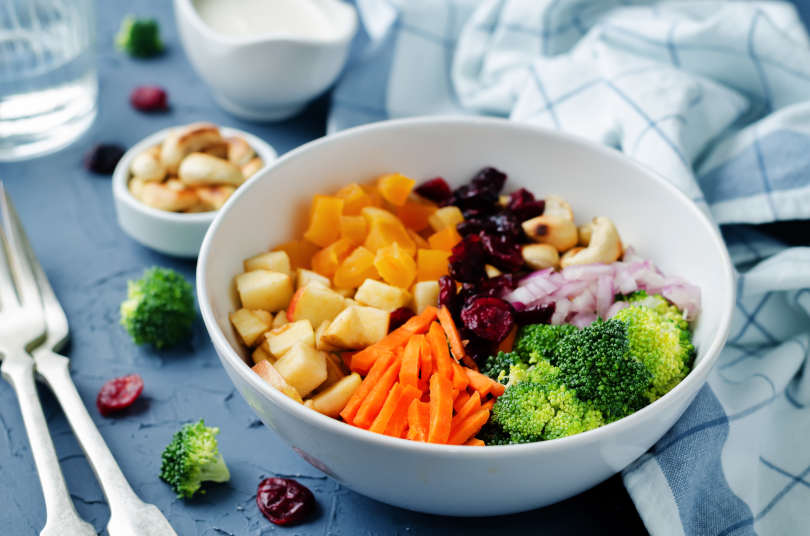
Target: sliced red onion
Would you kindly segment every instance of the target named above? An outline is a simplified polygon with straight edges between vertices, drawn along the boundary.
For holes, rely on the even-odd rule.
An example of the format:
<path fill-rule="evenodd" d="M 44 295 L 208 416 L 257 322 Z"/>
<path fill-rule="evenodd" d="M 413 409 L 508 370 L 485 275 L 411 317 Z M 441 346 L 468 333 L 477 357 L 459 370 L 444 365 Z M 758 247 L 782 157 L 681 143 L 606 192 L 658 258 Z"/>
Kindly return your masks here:
<path fill-rule="evenodd" d="M 568 322 L 580 328 L 582 328 L 590 324 L 596 320 L 598 316 L 594 313 L 589 313 L 583 312 L 577 313 Z"/>
<path fill-rule="evenodd" d="M 609 319 L 616 315 L 619 311 L 625 308 L 630 304 L 624 301 L 617 301 L 611 305 L 606 314 L 606 318 Z"/>

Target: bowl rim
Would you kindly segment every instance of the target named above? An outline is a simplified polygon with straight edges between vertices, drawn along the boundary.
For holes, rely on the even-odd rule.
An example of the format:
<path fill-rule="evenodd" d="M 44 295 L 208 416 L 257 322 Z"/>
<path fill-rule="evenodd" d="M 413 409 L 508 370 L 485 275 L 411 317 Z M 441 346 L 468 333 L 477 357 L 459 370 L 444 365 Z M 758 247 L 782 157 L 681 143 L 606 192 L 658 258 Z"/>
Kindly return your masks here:
<path fill-rule="evenodd" d="M 112 186 L 114 197 L 129 208 L 153 219 L 169 225 L 174 224 L 210 224 L 221 209 L 206 212 L 192 213 L 185 213 L 166 211 L 151 207 L 142 202 L 133 196 L 128 187 L 130 176 L 129 170 L 131 162 L 137 155 L 153 146 L 163 142 L 170 132 L 177 128 L 181 128 L 188 125 L 184 124 L 164 128 L 147 136 L 129 148 L 117 163 L 112 175 Z M 223 137 L 242 136 L 254 150 L 264 161 L 263 167 L 238 187 L 236 192 L 270 167 L 278 157 L 276 150 L 268 143 L 257 136 L 237 128 L 217 125 Z"/>
<path fill-rule="evenodd" d="M 596 443 L 626 431 L 651 414 L 675 402 L 679 395 L 700 378 L 706 379 L 728 337 L 736 298 L 735 275 L 727 249 L 717 226 L 691 199 L 661 175 L 617 150 L 578 136 L 534 125 L 493 117 L 446 115 L 387 120 L 359 126 L 311 141 L 287 153 L 254 177 L 270 175 L 275 168 L 305 156 L 312 149 L 339 139 L 364 135 L 369 132 L 412 126 L 470 125 L 521 130 L 530 135 L 539 134 L 548 137 L 555 137 L 589 151 L 596 152 L 604 157 L 622 160 L 661 185 L 682 202 L 705 227 L 722 258 L 725 275 L 725 290 L 728 297 L 719 325 L 702 359 L 679 384 L 659 399 L 632 414 L 598 428 L 563 438 L 530 443 L 471 448 L 461 445 L 432 444 L 387 436 L 356 427 L 319 413 L 296 402 L 268 384 L 252 371 L 231 345 L 215 320 L 205 283 L 207 266 L 213 238 L 232 205 L 243 195 L 248 195 L 250 188 L 238 189 L 220 210 L 205 235 L 198 259 L 196 274 L 197 297 L 205 327 L 221 359 L 226 360 L 242 380 L 297 418 L 312 426 L 370 445 L 377 445 L 397 451 L 419 452 L 441 457 L 456 457 L 461 451 L 473 457 L 494 457 L 508 454 L 554 452 L 572 447 Z"/>

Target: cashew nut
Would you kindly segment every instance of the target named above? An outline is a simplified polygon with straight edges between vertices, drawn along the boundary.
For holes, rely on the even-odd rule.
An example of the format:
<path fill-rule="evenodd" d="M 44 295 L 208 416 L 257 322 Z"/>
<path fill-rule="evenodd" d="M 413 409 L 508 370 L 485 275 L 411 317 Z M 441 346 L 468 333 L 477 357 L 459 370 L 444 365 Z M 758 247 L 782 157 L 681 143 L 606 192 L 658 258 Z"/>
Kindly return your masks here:
<path fill-rule="evenodd" d="M 591 239 L 593 228 L 593 224 L 590 222 L 579 227 L 578 232 L 578 245 L 580 246 L 587 247 L 589 244 Z"/>
<path fill-rule="evenodd" d="M 241 167 L 242 174 L 246 179 L 250 177 L 260 170 L 264 165 L 263 160 L 259 157 L 254 157 Z"/>
<path fill-rule="evenodd" d="M 142 193 L 145 182 L 142 178 L 138 177 L 133 177 L 129 182 L 128 186 L 130 191 L 135 198 L 141 200 Z"/>
<path fill-rule="evenodd" d="M 573 212 L 569 203 L 561 197 L 556 195 L 548 195 L 545 199 L 545 206 L 543 214 L 548 215 L 562 217 L 566 218 L 572 221 L 574 221 Z"/>
<path fill-rule="evenodd" d="M 225 139 L 227 146 L 227 159 L 238 166 L 243 166 L 249 162 L 255 153 L 253 149 L 244 138 L 236 136 Z"/>
<path fill-rule="evenodd" d="M 558 266 L 560 259 L 559 253 L 556 248 L 548 244 L 530 244 L 523 246 L 522 251 L 523 258 L 527 265 L 533 269 L 538 270 Z"/>
<path fill-rule="evenodd" d="M 147 205 L 157 209 L 169 211 L 181 211 L 186 210 L 194 206 L 198 203 L 199 199 L 195 191 L 190 188 L 177 189 L 167 184 L 151 182 L 145 182 L 141 188 L 139 198 Z"/>
<path fill-rule="evenodd" d="M 244 182 L 243 172 L 234 164 L 226 160 L 202 153 L 196 152 L 190 154 L 183 159 L 180 165 L 178 174 L 181 181 L 188 185 L 200 185 L 229 184 L 237 186 Z"/>
<path fill-rule="evenodd" d="M 522 223 L 523 230 L 529 238 L 538 243 L 551 245 L 561 252 L 565 251 L 576 245 L 578 238 L 577 228 L 572 220 L 564 216 L 543 213 L 545 214 L 533 218 Z"/>
<path fill-rule="evenodd" d="M 572 257 L 585 249 L 586 247 L 578 246 L 572 248 L 567 251 L 561 256 L 560 261 L 562 267 L 568 266 Z"/>
<path fill-rule="evenodd" d="M 221 141 L 222 137 L 216 125 L 208 123 L 194 123 L 176 130 L 169 134 L 163 142 L 161 148 L 161 159 L 169 174 L 176 174 L 184 157 L 193 152 L 202 150 Z"/>
<path fill-rule="evenodd" d="M 228 151 L 228 143 L 224 140 L 220 140 L 208 146 L 200 151 L 206 154 L 219 158 L 223 159 L 227 159 Z"/>
<path fill-rule="evenodd" d="M 605 217 L 595 217 L 592 222 L 592 231 L 588 246 L 568 256 L 566 253 L 561 261 L 563 267 L 579 264 L 606 263 L 610 263 L 618 260 L 622 253 L 622 244 L 617 229 L 611 220 Z"/>
<path fill-rule="evenodd" d="M 130 171 L 132 175 L 146 181 L 162 181 L 166 174 L 166 170 L 161 161 L 160 156 L 160 146 L 154 146 L 133 157 L 130 167 Z"/>
<path fill-rule="evenodd" d="M 202 205 L 207 206 L 206 210 L 217 210 L 222 207 L 227 200 L 233 193 L 235 191 L 235 187 L 228 185 L 215 185 L 213 186 L 199 186 L 195 189 Z"/>

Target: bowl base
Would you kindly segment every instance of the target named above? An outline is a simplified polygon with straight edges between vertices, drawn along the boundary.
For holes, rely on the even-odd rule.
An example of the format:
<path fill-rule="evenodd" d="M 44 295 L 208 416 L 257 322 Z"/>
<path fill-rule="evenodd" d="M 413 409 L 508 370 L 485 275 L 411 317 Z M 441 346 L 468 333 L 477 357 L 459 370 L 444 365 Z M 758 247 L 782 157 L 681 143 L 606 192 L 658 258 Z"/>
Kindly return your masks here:
<path fill-rule="evenodd" d="M 241 119 L 252 121 L 281 121 L 295 115 L 303 109 L 306 105 L 307 101 L 298 103 L 275 106 L 246 106 L 236 102 L 220 94 L 214 94 L 215 99 L 220 106 L 226 111 L 236 116 Z"/>

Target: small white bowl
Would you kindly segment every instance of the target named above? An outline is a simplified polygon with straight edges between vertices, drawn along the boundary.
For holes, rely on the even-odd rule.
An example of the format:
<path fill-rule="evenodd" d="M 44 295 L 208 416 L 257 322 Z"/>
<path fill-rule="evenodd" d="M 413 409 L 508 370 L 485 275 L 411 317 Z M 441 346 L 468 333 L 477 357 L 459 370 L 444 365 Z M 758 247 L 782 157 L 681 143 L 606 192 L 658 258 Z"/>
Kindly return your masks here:
<path fill-rule="evenodd" d="M 156 209 L 145 204 L 134 197 L 128 188 L 130 163 L 134 157 L 149 148 L 162 142 L 173 128 L 167 128 L 150 135 L 129 149 L 117 164 L 112 177 L 112 185 L 115 207 L 119 224 L 126 234 L 147 247 L 168 255 L 192 258 L 198 255 L 202 241 L 209 226 L 214 219 L 218 211 L 195 213 L 178 213 Z M 240 136 L 244 138 L 264 162 L 264 168 L 257 173 L 261 173 L 278 157 L 273 147 L 254 135 L 234 128 L 219 127 L 223 137 Z M 246 183 L 253 179 L 257 175 L 253 175 Z"/>
<path fill-rule="evenodd" d="M 316 140 L 290 152 L 238 191 L 217 216 L 206 236 L 197 265 L 197 295 L 205 325 L 227 374 L 256 414 L 309 462 L 355 491 L 393 505 L 429 513 L 465 516 L 488 516 L 523 511 L 565 499 L 600 482 L 627 466 L 657 442 L 683 413 L 705 383 L 728 334 L 735 296 L 734 276 L 726 248 L 718 230 L 693 202 L 666 180 L 617 151 L 565 134 L 500 119 L 431 117 L 375 123 Z M 227 315 L 237 307 L 232 278 L 243 270 L 242 260 L 273 245 L 301 235 L 312 194 L 331 192 L 352 181 L 359 181 L 395 171 L 420 180 L 441 175 L 455 187 L 465 182 L 484 166 L 494 166 L 508 174 L 507 192 L 524 186 L 539 195 L 555 193 L 569 200 L 580 223 L 600 214 L 614 220 L 624 242 L 671 274 L 681 276 L 702 289 L 702 309 L 693 337 L 698 352 L 693 370 L 669 393 L 636 413 L 602 427 L 570 437 L 520 445 L 473 447 L 428 444 L 380 435 L 335 420 L 302 406 L 266 383 L 247 366 L 250 358 L 238 341 Z M 264 463 L 262 449 L 256 449 L 256 463 Z"/>
<path fill-rule="evenodd" d="M 189 59 L 200 77 L 210 86 L 217 101 L 225 110 L 241 118 L 252 120 L 281 120 L 297 113 L 311 100 L 326 90 L 340 74 L 347 59 L 350 45 L 358 27 L 356 10 L 353 6 L 338 0 L 315 0 L 318 7 L 324 11 L 336 30 L 334 35 L 323 39 L 305 38 L 280 34 L 241 36 L 224 35 L 213 30 L 203 21 L 191 0 L 174 0 L 175 17 L 182 44 Z"/>

